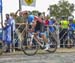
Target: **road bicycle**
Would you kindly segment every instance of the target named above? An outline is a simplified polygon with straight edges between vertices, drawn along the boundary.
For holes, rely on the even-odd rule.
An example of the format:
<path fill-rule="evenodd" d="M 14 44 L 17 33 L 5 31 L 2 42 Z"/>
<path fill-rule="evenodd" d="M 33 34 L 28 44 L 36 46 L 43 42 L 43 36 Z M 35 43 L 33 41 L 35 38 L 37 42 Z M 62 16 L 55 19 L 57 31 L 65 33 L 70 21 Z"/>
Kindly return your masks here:
<path fill-rule="evenodd" d="M 23 53 L 30 56 L 33 55 L 35 55 L 39 49 L 43 49 L 42 50 L 46 47 L 45 46 L 46 43 L 40 38 L 36 38 L 41 42 L 39 43 L 45 47 L 41 47 L 36 40 L 35 36 L 32 42 L 32 45 L 30 45 L 31 39 L 30 33 L 31 32 L 27 31 L 28 27 L 26 25 L 22 31 L 21 29 L 21 33 L 17 28 L 16 33 L 14 36 L 16 37 L 13 37 L 14 41 L 13 39 L 14 43 L 19 42 L 20 42 L 21 47 L 21 51 L 25 52 Z M 57 43 L 52 34 L 52 32 L 51 34 L 48 30 L 48 38 L 49 50 L 48 48 L 47 52 L 52 53 L 56 51 L 57 47 Z M 0 45 L 1 49 L 0 53 L 2 54 L 4 52 L 2 48 L 4 46 L 2 45 L 3 41 L 1 40 L 0 44 L 1 43 Z M 17 27 L 20 28 L 20 26 Z M 18 25 L 20 25 L 19 23 Z M 24 25 L 25 25 L 25 24 L 24 23 Z M 15 47 L 14 46 L 14 48 L 15 48 Z"/>
<path fill-rule="evenodd" d="M 26 33 L 25 37 L 25 41 L 23 42 L 22 43 L 22 49 L 24 53 L 25 54 L 31 56 L 31 55 L 35 55 L 36 54 L 38 50 L 42 49 L 42 51 L 45 47 L 46 43 L 41 39 L 43 38 L 38 37 L 34 37 L 32 41 L 32 44 L 31 42 L 31 38 L 30 31 L 26 31 L 25 35 Z M 56 51 L 57 47 L 57 42 L 53 36 L 51 32 L 48 31 L 48 39 L 49 49 L 45 51 L 48 51 L 46 52 L 52 53 Z M 44 47 L 41 47 L 39 44 L 39 43 L 44 46 Z M 39 41 L 40 42 L 37 41 L 38 39 Z M 33 34 L 34 36 L 34 33 Z M 31 44 L 30 45 L 30 43 L 31 43 Z"/>

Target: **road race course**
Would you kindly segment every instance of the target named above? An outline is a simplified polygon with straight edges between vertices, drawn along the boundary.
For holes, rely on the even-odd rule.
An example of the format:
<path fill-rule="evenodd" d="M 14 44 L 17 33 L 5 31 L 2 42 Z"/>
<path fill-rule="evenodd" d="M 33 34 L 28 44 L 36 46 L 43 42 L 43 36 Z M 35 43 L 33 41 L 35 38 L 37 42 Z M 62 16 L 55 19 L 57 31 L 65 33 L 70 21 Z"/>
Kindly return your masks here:
<path fill-rule="evenodd" d="M 4 53 L 4 54 L 0 56 L 0 63 L 75 63 L 75 53 L 73 49 L 60 49 L 59 51 L 59 52 L 51 53 L 50 54 L 48 53 L 44 53 L 46 54 L 40 53 L 39 55 L 39 51 L 36 55 L 32 56 L 23 55 L 25 54 L 23 52 L 19 52 L 18 54 L 18 52 L 14 53 Z M 60 52 L 60 51 L 63 50 L 63 52 Z M 65 51 L 66 51 L 66 52 L 65 53 Z"/>

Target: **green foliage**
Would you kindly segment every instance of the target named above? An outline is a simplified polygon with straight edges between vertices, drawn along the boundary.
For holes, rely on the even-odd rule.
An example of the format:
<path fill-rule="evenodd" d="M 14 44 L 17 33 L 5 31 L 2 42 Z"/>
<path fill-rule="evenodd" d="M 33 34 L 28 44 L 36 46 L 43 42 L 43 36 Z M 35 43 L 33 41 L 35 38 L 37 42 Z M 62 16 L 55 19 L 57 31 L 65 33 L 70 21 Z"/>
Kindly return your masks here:
<path fill-rule="evenodd" d="M 72 15 L 72 14 L 74 10 L 74 4 L 72 3 L 68 3 L 70 2 L 63 0 L 61 0 L 57 3 L 59 4 L 50 5 L 49 7 L 50 15 L 52 16 L 56 16 L 57 18 L 61 16 L 67 16 L 65 17 Z"/>
<path fill-rule="evenodd" d="M 37 10 L 33 10 L 32 13 L 34 15 L 38 15 L 39 11 Z"/>

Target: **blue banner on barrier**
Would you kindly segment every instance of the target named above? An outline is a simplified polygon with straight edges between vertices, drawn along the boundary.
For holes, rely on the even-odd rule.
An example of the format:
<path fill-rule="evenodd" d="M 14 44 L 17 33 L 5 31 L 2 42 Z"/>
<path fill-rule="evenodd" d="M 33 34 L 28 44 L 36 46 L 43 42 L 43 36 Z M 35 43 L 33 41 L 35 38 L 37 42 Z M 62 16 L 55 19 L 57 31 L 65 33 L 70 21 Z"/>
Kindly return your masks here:
<path fill-rule="evenodd" d="M 0 0 L 0 13 L 2 13 L 2 0 Z"/>

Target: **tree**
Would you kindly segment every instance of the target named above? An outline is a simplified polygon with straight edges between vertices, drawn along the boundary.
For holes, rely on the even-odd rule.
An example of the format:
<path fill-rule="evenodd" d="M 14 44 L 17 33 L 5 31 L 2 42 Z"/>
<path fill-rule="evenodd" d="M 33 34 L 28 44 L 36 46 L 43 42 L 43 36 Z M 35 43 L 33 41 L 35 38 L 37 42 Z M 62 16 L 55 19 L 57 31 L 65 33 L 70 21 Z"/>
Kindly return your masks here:
<path fill-rule="evenodd" d="M 37 10 L 33 10 L 32 13 L 34 15 L 38 15 L 39 11 Z"/>
<path fill-rule="evenodd" d="M 69 2 L 64 0 L 60 0 L 58 3 L 58 4 L 51 5 L 49 6 L 50 16 L 56 16 L 56 18 L 63 16 L 69 17 L 68 16 L 72 15 L 72 14 L 74 10 L 74 4 L 73 3 L 69 3 Z"/>

